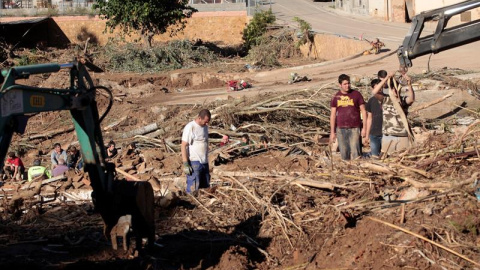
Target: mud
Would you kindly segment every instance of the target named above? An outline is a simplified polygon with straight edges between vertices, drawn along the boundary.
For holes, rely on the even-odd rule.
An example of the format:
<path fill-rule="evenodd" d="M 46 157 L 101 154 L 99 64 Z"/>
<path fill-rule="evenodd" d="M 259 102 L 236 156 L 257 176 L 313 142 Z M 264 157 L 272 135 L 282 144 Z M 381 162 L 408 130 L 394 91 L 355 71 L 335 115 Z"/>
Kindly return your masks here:
<path fill-rule="evenodd" d="M 471 183 L 446 189 L 425 189 L 429 195 L 423 199 L 406 202 L 385 202 L 383 194 L 387 188 L 398 195 L 409 187 L 408 178 L 425 183 L 448 182 L 453 184 L 471 178 L 477 171 L 479 161 L 474 149 L 479 132 L 477 126 L 454 133 L 445 128 L 433 130 L 420 125 L 418 148 L 389 157 L 379 164 L 388 167 L 392 173 L 386 174 L 369 170 L 361 165 L 372 161 L 342 162 L 337 155 L 329 153 L 324 142 L 317 137 L 329 129 L 323 121 L 307 116 L 301 117 L 300 111 L 272 112 L 258 116 L 239 116 L 234 114 L 248 108 L 249 113 L 266 108 L 248 107 L 257 102 L 273 99 L 267 106 L 279 106 L 275 98 L 286 93 L 277 91 L 221 100 L 214 99 L 227 91 L 224 79 L 204 75 L 214 73 L 210 68 L 193 71 L 179 71 L 158 75 L 116 74 L 91 74 L 96 82 L 111 88 L 116 99 L 112 110 L 102 124 L 105 142 L 115 140 L 122 153 L 115 163 L 119 168 L 133 166 L 127 172 L 152 183 L 156 192 L 155 213 L 156 247 L 141 254 L 135 254 L 133 243 L 128 251 L 112 250 L 110 241 L 103 236 L 103 223 L 90 201 L 70 201 L 55 195 L 67 190 L 89 193 L 91 188 L 74 174 L 68 175 L 73 184 L 67 187 L 64 181 L 45 186 L 41 192 L 49 195 L 25 200 L 20 208 L 14 211 L 5 207 L 6 197 L 20 187 L 20 183 L 4 182 L 0 212 L 0 264 L 3 269 L 249 269 L 437 269 L 443 267 L 450 269 L 473 268 L 472 264 L 427 242 L 374 221 L 368 217 L 374 217 L 402 227 L 442 244 L 478 262 L 480 258 L 478 233 L 480 226 L 478 203 Z M 182 128 L 203 106 L 213 110 L 223 108 L 210 126 L 223 132 L 235 132 L 227 123 L 233 122 L 244 130 L 231 137 L 234 141 L 241 132 L 250 132 L 255 140 L 267 130 L 272 140 L 269 150 L 246 156 L 238 156 L 219 166 L 212 166 L 212 189 L 204 190 L 195 198 L 182 192 L 182 163 L 178 148 Z M 77 142 L 74 131 L 33 140 L 28 137 L 72 126 L 68 112 L 52 112 L 31 116 L 26 134 L 13 137 L 12 149 L 21 150 L 24 163 L 29 166 L 39 153 L 46 165 L 54 142 L 60 142 L 64 148 Z M 45 77 L 33 76 L 25 83 L 47 87 L 65 88 L 68 82 L 63 72 Z M 328 101 L 335 88 L 317 89 L 308 95 L 317 108 Z M 123 137 L 127 132 L 156 122 L 159 127 L 154 136 L 136 137 Z M 181 99 L 185 94 L 206 94 L 206 102 L 199 98 L 195 104 L 169 105 L 168 100 Z M 325 189 L 295 184 L 295 180 L 309 180 L 336 184 L 335 188 Z M 123 157 L 126 147 L 133 140 L 143 156 Z M 461 156 L 458 149 L 448 148 L 462 139 L 467 156 Z M 98 92 L 99 108 L 101 115 L 107 104 L 106 98 Z M 220 133 L 211 133 L 212 149 L 216 149 Z M 297 85 L 294 92 L 303 93 L 308 83 Z M 433 176 L 424 177 L 410 169 L 424 170 Z M 241 72 L 235 75 L 251 80 L 250 73 Z M 289 102 L 307 100 L 293 95 Z M 300 110 L 310 105 L 306 102 L 294 108 Z M 405 221 L 400 221 L 404 204 Z M 278 82 L 274 90 L 286 84 Z M 398 169 L 398 163 L 408 168 Z M 122 119 L 116 126 L 106 128 Z M 196 76 L 208 79 L 195 80 Z M 229 70 L 228 65 L 219 69 Z"/>

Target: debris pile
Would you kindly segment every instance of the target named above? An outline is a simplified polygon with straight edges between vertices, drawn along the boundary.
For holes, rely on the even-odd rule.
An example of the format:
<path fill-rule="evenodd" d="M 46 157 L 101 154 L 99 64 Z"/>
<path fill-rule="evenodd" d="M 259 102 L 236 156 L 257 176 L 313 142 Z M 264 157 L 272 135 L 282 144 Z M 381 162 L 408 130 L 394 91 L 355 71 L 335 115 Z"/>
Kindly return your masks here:
<path fill-rule="evenodd" d="M 139 106 L 131 103 L 128 96 L 123 98 L 102 125 L 106 139 L 114 139 L 122 145 L 135 141 L 139 151 L 129 154 L 123 149 L 114 160 L 119 178 L 131 181 L 149 181 L 155 190 L 157 247 L 152 252 L 150 261 L 130 261 L 131 251 L 112 250 L 110 242 L 103 237 L 101 219 L 94 211 L 88 196 L 90 191 L 88 176 L 71 172 L 64 177 L 29 183 L 7 182 L 0 189 L 0 254 L 18 252 L 18 256 L 0 256 L 0 265 L 17 266 L 24 255 L 17 247 L 30 247 L 28 265 L 42 267 L 40 261 L 61 267 L 66 265 L 85 266 L 84 260 L 99 261 L 100 265 L 114 267 L 121 257 L 123 263 L 157 269 L 199 268 L 224 269 L 252 269 L 393 268 L 410 267 L 471 268 L 480 266 L 478 200 L 475 194 L 478 188 L 480 157 L 479 148 L 480 120 L 476 119 L 463 128 L 426 129 L 422 126 L 416 127 L 417 143 L 416 147 L 375 160 L 342 161 L 337 153 L 332 153 L 328 144 L 330 98 L 337 90 L 334 82 L 319 87 L 216 102 L 205 105 L 213 112 L 210 125 L 211 161 L 220 155 L 227 161 L 212 167 L 211 189 L 202 189 L 197 197 L 183 193 L 182 186 L 185 180 L 181 173 L 182 164 L 179 152 L 181 128 L 199 112 L 196 106 Z M 14 138 L 16 149 L 24 149 L 26 162 L 33 153 L 47 153 L 52 141 L 75 142 L 75 136 L 68 127 L 64 113 L 51 113 L 32 117 L 36 129 L 28 129 L 26 135 Z M 242 155 L 234 155 L 239 148 L 234 142 L 247 133 L 259 149 L 261 136 L 269 137 L 268 147 Z M 218 146 L 223 135 L 228 135 L 233 142 L 227 146 Z M 53 118 L 60 125 L 52 127 Z"/>

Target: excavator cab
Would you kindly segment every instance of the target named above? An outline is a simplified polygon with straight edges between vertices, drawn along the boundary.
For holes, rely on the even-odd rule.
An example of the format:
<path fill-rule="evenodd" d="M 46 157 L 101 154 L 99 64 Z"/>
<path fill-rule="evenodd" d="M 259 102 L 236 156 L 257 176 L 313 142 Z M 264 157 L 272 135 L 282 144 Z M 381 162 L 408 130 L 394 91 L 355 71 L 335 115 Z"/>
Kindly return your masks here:
<path fill-rule="evenodd" d="M 109 89 L 101 86 L 94 86 L 93 82 L 84 65 L 81 61 L 74 61 L 70 63 L 62 64 L 53 63 L 14 67 L 8 70 L 3 70 L 1 74 L 4 78 L 0 91 L 0 160 L 3 164 L 7 152 L 14 132 L 23 134 L 30 116 L 40 112 L 69 110 L 81 148 L 85 171 L 90 177 L 92 189 L 92 199 L 96 210 L 102 217 L 105 223 L 105 233 L 107 237 L 121 216 L 132 215 L 132 229 L 138 237 L 148 237 L 149 244 L 153 246 L 154 236 L 154 224 L 153 215 L 154 207 L 152 186 L 147 182 L 132 182 L 115 180 L 115 165 L 106 161 L 106 154 L 100 124 L 113 105 L 113 95 Z M 17 80 L 26 79 L 31 75 L 57 72 L 63 69 L 69 69 L 70 83 L 68 89 L 59 89 L 35 87 L 18 84 Z M 106 111 L 100 117 L 95 99 L 96 93 L 100 89 L 106 91 L 111 97 Z"/>

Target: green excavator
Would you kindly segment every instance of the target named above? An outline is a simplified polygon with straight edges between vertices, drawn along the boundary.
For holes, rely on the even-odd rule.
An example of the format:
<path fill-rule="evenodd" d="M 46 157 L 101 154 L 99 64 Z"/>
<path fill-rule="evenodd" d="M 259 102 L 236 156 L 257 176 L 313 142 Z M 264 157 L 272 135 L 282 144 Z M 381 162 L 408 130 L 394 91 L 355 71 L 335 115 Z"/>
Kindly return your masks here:
<path fill-rule="evenodd" d="M 141 247 L 142 238 L 147 238 L 150 248 L 154 243 L 154 213 L 153 190 L 149 182 L 133 182 L 121 180 L 117 180 L 115 173 L 115 164 L 106 161 L 106 154 L 100 124 L 113 105 L 113 96 L 110 90 L 102 86 L 94 86 L 92 79 L 81 61 L 74 60 L 72 63 L 60 64 L 55 63 L 13 67 L 8 70 L 3 70 L 0 79 L 4 79 L 0 91 L 0 162 L 3 163 L 14 133 L 24 134 L 29 117 L 37 113 L 52 111 L 69 110 L 71 115 L 78 139 L 81 146 L 81 151 L 84 162 L 84 171 L 88 173 L 93 191 L 92 198 L 96 210 L 101 216 L 105 223 L 104 233 L 108 236 L 121 216 L 131 215 L 133 232 L 137 239 L 137 248 Z M 42 88 L 18 84 L 19 80 L 26 79 L 31 75 L 57 72 L 62 69 L 69 69 L 70 75 L 70 83 L 68 88 L 64 89 Z M 95 97 L 97 91 L 106 91 L 111 97 L 106 111 L 100 117 Z"/>

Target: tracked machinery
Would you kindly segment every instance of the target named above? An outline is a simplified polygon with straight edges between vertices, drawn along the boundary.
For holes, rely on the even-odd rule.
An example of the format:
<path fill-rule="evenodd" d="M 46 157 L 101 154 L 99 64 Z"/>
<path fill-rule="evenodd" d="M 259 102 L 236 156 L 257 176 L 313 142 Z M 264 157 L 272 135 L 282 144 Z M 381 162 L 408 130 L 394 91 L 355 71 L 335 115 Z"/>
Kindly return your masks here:
<path fill-rule="evenodd" d="M 93 82 L 82 61 L 75 60 L 70 63 L 62 64 L 53 63 L 13 67 L 8 70 L 3 70 L 0 79 L 3 83 L 0 89 L 0 162 L 3 163 L 14 133 L 24 134 L 29 117 L 42 112 L 69 110 L 81 148 L 81 152 L 84 163 L 84 171 L 88 173 L 91 182 L 92 192 L 92 199 L 96 210 L 101 216 L 105 224 L 104 231 L 107 236 L 117 223 L 120 217 L 131 214 L 133 232 L 137 239 L 137 250 L 142 247 L 142 238 L 148 238 L 149 247 L 153 247 L 154 237 L 154 213 L 153 190 L 149 182 L 135 182 L 116 180 L 115 165 L 106 161 L 106 154 L 100 124 L 113 105 L 113 95 L 109 89 L 101 86 L 94 86 Z M 19 84 L 19 80 L 26 79 L 31 75 L 57 72 L 63 69 L 69 69 L 69 87 L 65 89 L 60 89 L 36 87 Z M 111 98 L 105 112 L 100 117 L 95 96 L 97 91 L 106 91 Z"/>

